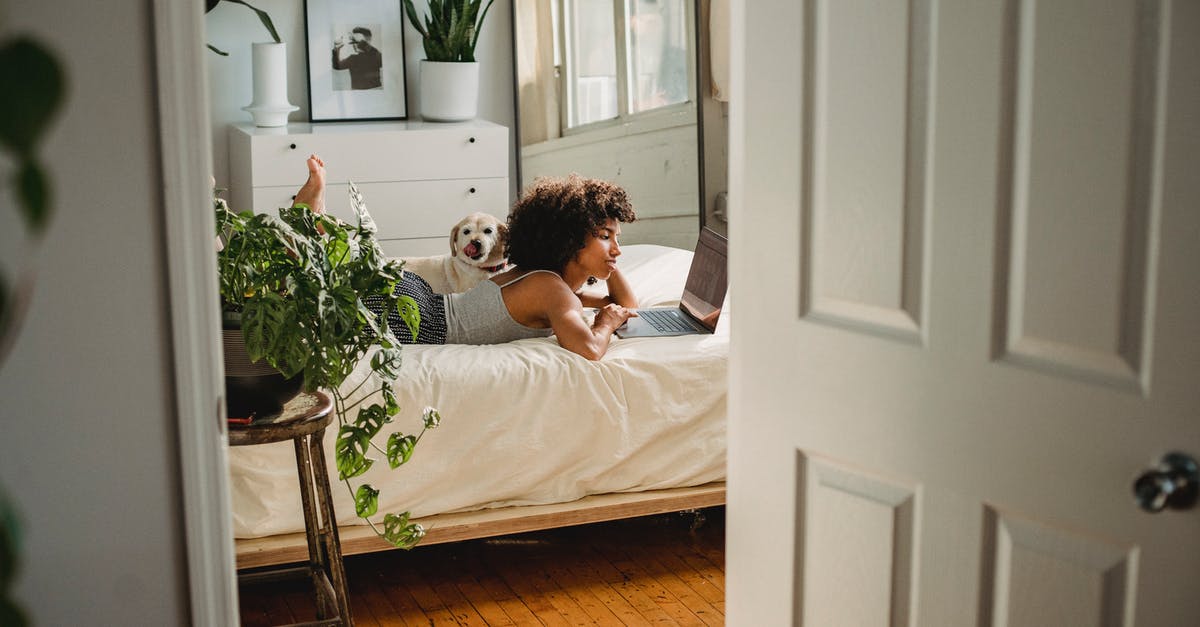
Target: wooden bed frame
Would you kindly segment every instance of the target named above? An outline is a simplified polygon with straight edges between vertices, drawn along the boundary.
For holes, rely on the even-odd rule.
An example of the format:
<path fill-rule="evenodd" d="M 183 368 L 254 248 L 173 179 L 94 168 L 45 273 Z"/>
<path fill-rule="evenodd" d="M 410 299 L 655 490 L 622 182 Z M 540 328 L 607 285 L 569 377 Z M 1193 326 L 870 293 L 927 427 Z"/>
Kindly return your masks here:
<path fill-rule="evenodd" d="M 714 482 L 699 486 L 628 493 L 614 493 L 590 496 L 568 503 L 488 509 L 469 512 L 441 514 L 413 520 L 422 524 L 428 531 L 420 545 L 425 545 L 488 537 L 722 505 L 725 501 L 725 482 Z M 242 569 L 306 561 L 308 557 L 305 533 L 300 532 L 266 537 L 235 540 L 237 568 Z M 340 542 L 343 556 L 394 549 L 378 537 L 368 525 L 339 526 Z"/>

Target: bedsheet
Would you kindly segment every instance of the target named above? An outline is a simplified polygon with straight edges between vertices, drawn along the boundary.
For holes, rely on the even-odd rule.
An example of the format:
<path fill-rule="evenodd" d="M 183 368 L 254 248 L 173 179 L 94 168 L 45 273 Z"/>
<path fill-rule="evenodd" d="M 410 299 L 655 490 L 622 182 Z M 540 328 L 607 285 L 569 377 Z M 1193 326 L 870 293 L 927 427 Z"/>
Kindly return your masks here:
<path fill-rule="evenodd" d="M 402 409 L 377 441 L 384 442 L 391 431 L 419 432 L 423 408 L 435 406 L 443 417 L 439 427 L 426 432 L 408 463 L 393 471 L 382 458 L 352 485 L 368 482 L 380 490 L 379 519 L 386 512 L 410 511 L 414 517 L 486 508 L 568 502 L 593 494 L 692 486 L 725 479 L 725 431 L 729 318 L 728 303 L 714 334 L 661 338 L 615 338 L 604 359 L 593 363 L 560 347 L 553 337 L 529 339 L 494 346 L 404 346 L 402 368 L 394 387 Z M 285 442 L 228 449 L 235 536 L 243 539 L 304 530 L 292 443 Z M 627 245 L 619 262 L 642 306 L 677 305 L 692 256 L 690 251 L 652 245 Z M 336 481 L 333 452 L 336 420 L 324 438 L 339 525 L 366 523 L 354 515 L 353 499 L 344 483 Z M 343 390 L 351 390 L 370 375 L 364 367 L 347 378 Z"/>

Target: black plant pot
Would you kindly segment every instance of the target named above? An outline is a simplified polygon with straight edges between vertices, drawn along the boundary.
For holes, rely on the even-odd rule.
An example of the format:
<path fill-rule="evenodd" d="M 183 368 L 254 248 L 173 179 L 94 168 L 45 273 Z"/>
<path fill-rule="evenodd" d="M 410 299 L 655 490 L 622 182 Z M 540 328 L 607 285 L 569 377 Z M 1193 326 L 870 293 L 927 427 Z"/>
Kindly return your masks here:
<path fill-rule="evenodd" d="M 262 417 L 280 414 L 285 403 L 293 398 L 300 392 L 303 382 L 302 374 L 287 379 L 277 370 L 264 361 L 252 363 L 246 350 L 242 331 L 237 321 L 226 315 L 223 326 L 223 338 L 227 415 L 232 418 Z"/>

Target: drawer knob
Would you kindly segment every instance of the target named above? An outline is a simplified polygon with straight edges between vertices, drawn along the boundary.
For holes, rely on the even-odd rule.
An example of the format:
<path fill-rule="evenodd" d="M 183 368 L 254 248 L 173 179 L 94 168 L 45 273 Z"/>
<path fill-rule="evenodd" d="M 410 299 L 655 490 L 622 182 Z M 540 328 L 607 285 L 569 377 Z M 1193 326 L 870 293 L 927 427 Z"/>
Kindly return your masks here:
<path fill-rule="evenodd" d="M 474 143 L 476 142 L 476 138 L 472 136 L 472 137 L 469 138 L 469 143 Z"/>
<path fill-rule="evenodd" d="M 294 149 L 293 150 L 297 148 L 297 145 L 294 143 L 292 143 L 289 145 L 290 149 Z"/>
<path fill-rule="evenodd" d="M 471 187 L 470 189 L 469 187 L 469 193 L 472 194 L 476 193 L 476 189 L 475 187 Z"/>

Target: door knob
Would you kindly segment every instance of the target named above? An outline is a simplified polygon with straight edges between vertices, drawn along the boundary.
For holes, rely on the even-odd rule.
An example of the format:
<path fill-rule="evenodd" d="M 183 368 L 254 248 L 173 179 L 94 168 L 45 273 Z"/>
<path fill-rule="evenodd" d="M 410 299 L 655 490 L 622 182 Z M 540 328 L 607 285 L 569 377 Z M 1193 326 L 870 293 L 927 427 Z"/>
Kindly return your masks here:
<path fill-rule="evenodd" d="M 1141 474 L 1133 483 L 1133 490 L 1137 504 L 1147 512 L 1156 513 L 1166 509 L 1186 510 L 1194 506 L 1200 494 L 1200 473 L 1195 459 L 1187 454 L 1176 452 L 1172 452 L 1163 456 L 1157 466 Z"/>

